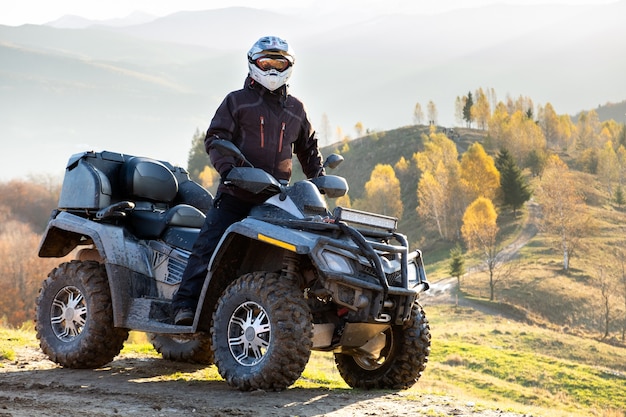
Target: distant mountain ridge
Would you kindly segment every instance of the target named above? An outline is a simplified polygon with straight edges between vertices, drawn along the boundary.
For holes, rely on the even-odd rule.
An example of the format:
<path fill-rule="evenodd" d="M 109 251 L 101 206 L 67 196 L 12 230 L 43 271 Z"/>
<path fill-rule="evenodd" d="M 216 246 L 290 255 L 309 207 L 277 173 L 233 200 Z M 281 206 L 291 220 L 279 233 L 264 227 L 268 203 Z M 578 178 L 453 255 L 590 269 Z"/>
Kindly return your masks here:
<path fill-rule="evenodd" d="M 205 130 L 217 106 L 227 92 L 241 87 L 247 71 L 245 53 L 255 38 L 270 31 L 291 40 L 297 54 L 297 68 L 290 82 L 292 93 L 304 101 L 319 132 L 323 115 L 327 116 L 331 129 L 323 144 L 337 140 L 335 132 L 339 126 L 344 135 L 355 136 L 354 125 L 360 121 L 367 130 L 387 130 L 411 124 L 414 105 L 419 102 L 424 110 L 431 99 L 437 106 L 439 125 L 454 126 L 454 99 L 480 87 L 495 89 L 499 100 L 521 95 L 531 97 L 537 106 L 550 102 L 559 114 L 573 114 L 626 99 L 626 83 L 622 82 L 626 69 L 626 27 L 620 20 L 626 13 L 626 0 L 597 6 L 492 6 L 431 15 L 385 13 L 378 16 L 323 15 L 313 9 L 307 14 L 280 13 L 247 8 L 231 8 L 194 12 L 181 12 L 139 24 L 94 22 L 85 28 L 61 28 L 63 20 L 52 21 L 49 26 L 26 25 L 18 27 L 0 26 L 0 136 L 17 150 L 0 169 L 0 180 L 31 172 L 61 173 L 71 153 L 104 149 L 165 159 L 184 166 L 194 130 Z"/>
<path fill-rule="evenodd" d="M 156 19 L 158 17 L 143 12 L 135 11 L 124 18 L 120 18 L 103 20 L 98 20 L 88 19 L 74 15 L 65 15 L 60 18 L 45 24 L 47 26 L 66 29 L 82 29 L 99 26 L 120 27 L 142 24 Z"/>

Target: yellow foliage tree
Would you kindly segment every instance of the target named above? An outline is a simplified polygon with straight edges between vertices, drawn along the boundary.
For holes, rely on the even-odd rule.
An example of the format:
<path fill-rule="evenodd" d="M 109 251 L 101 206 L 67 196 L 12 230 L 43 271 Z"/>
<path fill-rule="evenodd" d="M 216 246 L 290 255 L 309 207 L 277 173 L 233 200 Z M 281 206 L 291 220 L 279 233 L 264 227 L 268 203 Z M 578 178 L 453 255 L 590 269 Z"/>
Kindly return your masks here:
<path fill-rule="evenodd" d="M 409 163 L 403 155 L 394 166 L 394 168 L 396 171 L 404 173 L 404 172 L 408 171 L 409 167 Z"/>
<path fill-rule="evenodd" d="M 476 121 L 478 128 L 483 130 L 487 129 L 489 119 L 491 115 L 491 112 L 489 100 L 482 88 L 479 88 L 475 93 L 475 101 L 471 109 L 472 119 Z"/>
<path fill-rule="evenodd" d="M 462 213 L 463 202 L 458 197 L 460 191 L 458 151 L 454 142 L 441 133 L 431 132 L 429 137 L 424 138 L 424 151 L 413 154 L 413 158 L 422 174 L 417 189 L 418 204 L 417 213 L 426 220 L 428 225 L 434 225 L 442 238 L 449 239 L 453 237 L 458 230 Z"/>
<path fill-rule="evenodd" d="M 219 173 L 215 169 L 210 166 L 206 165 L 202 171 L 199 175 L 199 181 L 202 186 L 211 192 L 215 195 L 220 180 Z"/>
<path fill-rule="evenodd" d="M 490 300 L 494 300 L 495 290 L 495 283 L 494 272 L 497 265 L 497 256 L 498 252 L 497 241 L 497 236 L 499 229 L 497 223 L 497 213 L 491 200 L 484 197 L 479 197 L 468 206 L 463 216 L 463 224 L 461 228 L 461 234 L 469 249 L 480 253 L 489 271 L 490 283 Z"/>
<path fill-rule="evenodd" d="M 365 129 L 363 123 L 359 121 L 354 126 L 357 137 L 358 138 L 363 136 L 365 131 Z"/>
<path fill-rule="evenodd" d="M 370 179 L 365 185 L 365 200 L 363 203 L 367 210 L 389 216 L 401 218 L 403 213 L 403 205 L 401 200 L 400 187 L 400 183 L 391 165 L 385 164 L 377 164 L 371 174 Z"/>
<path fill-rule="evenodd" d="M 500 174 L 495 165 L 493 158 L 488 155 L 480 143 L 475 141 L 461 157 L 460 168 L 460 177 L 462 186 L 468 202 L 472 201 L 479 197 L 485 197 L 493 201 L 500 187 Z"/>
<path fill-rule="evenodd" d="M 601 146 L 601 134 L 602 126 L 597 113 L 594 109 L 590 111 L 581 113 L 576 124 L 576 147 L 579 150 L 594 149 L 599 149 Z"/>
<path fill-rule="evenodd" d="M 499 103 L 491 118 L 489 124 L 489 136 L 493 139 L 493 143 L 496 149 L 506 148 L 515 159 L 519 166 L 523 166 L 529 155 L 533 152 L 545 150 L 546 146 L 546 140 L 542 130 L 528 114 L 519 109 L 514 111 L 514 113 L 509 113 L 507 107 Z M 514 109 L 522 105 L 511 104 Z"/>

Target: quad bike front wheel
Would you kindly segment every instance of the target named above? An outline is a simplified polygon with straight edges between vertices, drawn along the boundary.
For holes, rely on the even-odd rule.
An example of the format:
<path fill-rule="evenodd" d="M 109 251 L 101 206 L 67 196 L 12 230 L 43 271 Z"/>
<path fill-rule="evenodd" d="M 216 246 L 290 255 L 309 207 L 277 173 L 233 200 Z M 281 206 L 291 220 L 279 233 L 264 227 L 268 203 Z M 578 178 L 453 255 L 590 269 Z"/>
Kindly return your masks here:
<path fill-rule="evenodd" d="M 43 352 L 53 361 L 67 368 L 91 369 L 100 367 L 110 362 L 121 350 L 128 335 L 128 329 L 114 328 L 111 298 L 105 266 L 93 261 L 79 261 L 75 260 L 60 265 L 51 272 L 43 284 L 36 302 L 36 332 Z"/>
<path fill-rule="evenodd" d="M 292 281 L 281 278 L 278 274 L 266 272 L 257 272 L 244 275 L 232 283 L 224 292 L 220 298 L 213 316 L 212 341 L 215 363 L 221 376 L 232 386 L 244 391 L 260 389 L 265 390 L 282 390 L 293 384 L 301 375 L 309 359 L 312 346 L 312 317 L 302 293 Z"/>
<path fill-rule="evenodd" d="M 173 361 L 209 365 L 213 364 L 213 354 L 211 348 L 211 342 L 210 335 L 205 333 L 197 333 L 192 336 L 179 337 L 168 335 L 150 333 L 149 338 L 156 351 L 160 353 L 164 359 Z"/>
<path fill-rule="evenodd" d="M 383 333 L 386 340 L 385 345 L 377 358 L 361 355 L 335 354 L 335 362 L 339 372 L 345 382 L 353 388 L 372 389 L 403 389 L 411 387 L 418 380 L 426 365 L 430 351 L 430 344 L 431 338 L 429 325 L 422 308 L 419 304 L 415 303 L 412 309 L 410 319 L 403 325 L 394 325 Z"/>

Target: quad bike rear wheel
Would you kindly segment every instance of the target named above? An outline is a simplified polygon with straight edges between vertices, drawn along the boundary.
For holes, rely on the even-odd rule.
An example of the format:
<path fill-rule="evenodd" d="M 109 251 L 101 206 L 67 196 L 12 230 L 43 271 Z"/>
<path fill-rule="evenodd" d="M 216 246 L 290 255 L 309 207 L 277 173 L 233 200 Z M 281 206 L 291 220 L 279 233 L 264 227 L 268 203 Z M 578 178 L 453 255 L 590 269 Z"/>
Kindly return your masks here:
<path fill-rule="evenodd" d="M 128 335 L 128 329 L 116 328 L 113 324 L 113 314 L 110 291 L 105 267 L 97 262 L 74 260 L 60 265 L 52 271 L 44 282 L 37 299 L 36 324 L 37 337 L 44 353 L 53 361 L 67 368 L 91 369 L 100 367 L 110 362 L 121 350 Z"/>
<path fill-rule="evenodd" d="M 431 338 L 429 325 L 422 308 L 418 303 L 414 303 L 409 320 L 403 325 L 394 325 L 383 333 L 386 339 L 385 345 L 376 359 L 364 354 L 363 355 L 335 354 L 335 362 L 339 372 L 345 382 L 353 388 L 372 389 L 403 389 L 411 387 L 418 380 L 426 366 L 430 349 Z"/>
<path fill-rule="evenodd" d="M 199 333 L 181 338 L 169 335 L 149 333 L 149 338 L 156 351 L 160 353 L 164 359 L 173 361 L 209 365 L 213 364 L 213 354 L 211 348 L 211 342 L 210 335 L 205 333 Z"/>
<path fill-rule="evenodd" d="M 232 386 L 244 391 L 260 389 L 277 391 L 282 390 L 293 384 L 301 375 L 309 359 L 312 346 L 312 317 L 301 290 L 290 280 L 281 277 L 277 274 L 266 272 L 256 272 L 241 276 L 226 289 L 220 298 L 213 316 L 212 339 L 215 363 L 221 376 Z"/>

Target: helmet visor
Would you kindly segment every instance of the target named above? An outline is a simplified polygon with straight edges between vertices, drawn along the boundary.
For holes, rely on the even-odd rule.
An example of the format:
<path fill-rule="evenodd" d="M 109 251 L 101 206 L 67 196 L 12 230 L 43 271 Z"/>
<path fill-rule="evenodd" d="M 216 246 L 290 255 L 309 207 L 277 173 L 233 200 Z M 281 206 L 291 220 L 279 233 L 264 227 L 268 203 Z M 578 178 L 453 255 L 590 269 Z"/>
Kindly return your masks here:
<path fill-rule="evenodd" d="M 286 70 L 290 65 L 290 61 L 288 59 L 280 57 L 271 57 L 266 56 L 258 58 L 254 61 L 255 65 L 260 69 L 264 71 L 272 70 L 273 69 L 282 72 Z"/>

